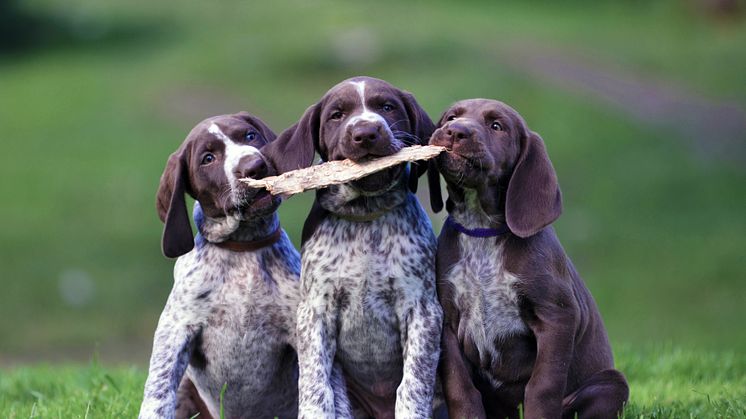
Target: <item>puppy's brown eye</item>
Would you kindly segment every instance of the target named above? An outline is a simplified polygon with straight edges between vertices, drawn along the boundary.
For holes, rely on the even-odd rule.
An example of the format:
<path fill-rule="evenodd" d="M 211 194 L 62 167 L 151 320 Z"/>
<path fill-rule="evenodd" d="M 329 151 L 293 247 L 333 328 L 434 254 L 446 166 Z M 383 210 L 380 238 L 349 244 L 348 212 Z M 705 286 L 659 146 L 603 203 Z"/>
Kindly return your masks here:
<path fill-rule="evenodd" d="M 496 131 L 502 131 L 503 129 L 502 125 L 498 122 L 496 121 L 492 123 L 491 128 Z"/>
<path fill-rule="evenodd" d="M 343 115 L 344 114 L 340 111 L 335 111 L 330 115 L 330 119 L 334 120 L 338 120 L 342 119 Z"/>
<path fill-rule="evenodd" d="M 446 121 L 452 121 L 456 119 L 456 116 L 455 115 L 451 115 L 446 118 Z"/>
<path fill-rule="evenodd" d="M 394 108 L 394 106 L 390 104 L 387 103 L 382 106 L 382 110 L 386 112 L 389 112 L 393 110 Z"/>
<path fill-rule="evenodd" d="M 201 162 L 202 165 L 206 165 L 211 163 L 215 161 L 215 157 L 212 153 L 208 153 L 204 155 Z"/>
<path fill-rule="evenodd" d="M 248 141 L 252 141 L 256 139 L 257 137 L 257 133 L 253 131 L 248 131 L 245 135 L 245 139 Z"/>

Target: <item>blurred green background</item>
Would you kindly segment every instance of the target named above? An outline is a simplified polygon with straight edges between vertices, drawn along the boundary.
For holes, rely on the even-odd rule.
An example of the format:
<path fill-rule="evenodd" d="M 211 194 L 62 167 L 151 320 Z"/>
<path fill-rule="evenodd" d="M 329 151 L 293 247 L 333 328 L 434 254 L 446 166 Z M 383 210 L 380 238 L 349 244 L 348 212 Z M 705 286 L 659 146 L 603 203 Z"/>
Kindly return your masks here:
<path fill-rule="evenodd" d="M 564 192 L 565 213 L 555 225 L 561 240 L 597 300 L 614 344 L 633 349 L 659 344 L 705 350 L 741 352 L 746 351 L 746 220 L 746 28 L 743 3 L 723 1 L 525 2 L 343 2 L 299 1 L 251 2 L 38 0 L 0 3 L 0 140 L 3 153 L 0 180 L 0 367 L 28 362 L 86 360 L 96 351 L 107 362 L 146 364 L 156 322 L 172 283 L 172 262 L 160 254 L 161 225 L 155 213 L 154 196 L 166 159 L 198 121 L 211 115 L 247 110 L 263 118 L 278 132 L 291 124 L 333 84 L 360 73 L 381 78 L 412 92 L 434 120 L 457 99 L 476 97 L 499 98 L 514 106 L 546 141 Z M 296 242 L 310 202 L 308 195 L 286 201 L 281 211 L 282 223 Z M 438 230 L 443 213 L 433 218 Z"/>

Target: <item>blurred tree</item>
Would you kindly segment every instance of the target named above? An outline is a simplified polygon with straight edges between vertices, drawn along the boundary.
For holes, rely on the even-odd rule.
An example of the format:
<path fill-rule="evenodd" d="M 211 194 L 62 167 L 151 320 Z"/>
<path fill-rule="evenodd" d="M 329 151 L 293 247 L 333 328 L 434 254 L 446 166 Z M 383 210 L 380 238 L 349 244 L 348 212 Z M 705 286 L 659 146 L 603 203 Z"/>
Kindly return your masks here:
<path fill-rule="evenodd" d="M 57 12 L 29 7 L 27 3 L 17 0 L 0 0 L 0 56 L 28 52 L 41 48 L 54 46 L 69 45 L 100 48 L 103 42 L 110 46 L 114 44 L 140 44 L 151 43 L 168 25 L 161 19 L 141 18 L 137 20 L 103 18 L 85 13 L 81 13 L 81 8 L 70 7 Z"/>
<path fill-rule="evenodd" d="M 44 36 L 45 29 L 43 23 L 43 19 L 35 16 L 23 8 L 20 1 L 12 0 L 0 0 L 0 52 L 17 51 L 29 46 L 41 40 Z"/>

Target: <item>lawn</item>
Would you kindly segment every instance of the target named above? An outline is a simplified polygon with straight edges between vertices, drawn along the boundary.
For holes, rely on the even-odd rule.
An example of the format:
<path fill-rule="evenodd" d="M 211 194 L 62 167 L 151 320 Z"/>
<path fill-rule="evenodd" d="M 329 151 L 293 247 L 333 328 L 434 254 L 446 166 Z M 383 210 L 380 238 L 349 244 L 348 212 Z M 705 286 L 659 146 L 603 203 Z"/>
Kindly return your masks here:
<path fill-rule="evenodd" d="M 625 346 L 617 349 L 618 364 L 627 374 L 631 388 L 631 400 L 623 417 L 631 419 L 676 418 L 722 418 L 733 419 L 746 418 L 746 361 L 731 352 L 725 353 L 700 352 L 676 349 L 669 346 L 649 347 L 643 350 Z M 136 417 L 142 397 L 142 387 L 145 377 L 145 371 L 134 367 L 104 368 L 97 361 L 84 366 L 53 366 L 43 365 L 13 369 L 0 377 L 0 414 L 7 418 L 58 418 Z"/>
<path fill-rule="evenodd" d="M 671 418 L 668 408 L 691 412 L 696 418 L 743 409 L 745 334 L 746 268 L 742 255 L 746 245 L 746 203 L 744 162 L 723 161 L 706 153 L 706 145 L 723 140 L 702 135 L 699 149 L 679 136 L 676 124 L 697 116 L 688 115 L 659 125 L 637 120 L 598 99 L 547 83 L 516 67 L 511 51 L 549 50 L 591 62 L 598 66 L 671 85 L 708 100 L 746 104 L 746 25 L 743 18 L 722 20 L 708 17 L 692 4 L 672 1 L 597 2 L 593 8 L 581 2 L 375 2 L 157 2 L 138 0 L 119 2 L 36 0 L 23 6 L 48 18 L 51 37 L 25 51 L 0 55 L 0 138 L 6 155 L 0 168 L 0 267 L 0 354 L 2 411 L 28 417 L 35 399 L 37 412 L 84 415 L 87 408 L 98 416 L 136 409 L 152 332 L 170 287 L 173 262 L 161 257 L 159 246 L 161 226 L 155 214 L 154 194 L 167 157 L 200 119 L 214 114 L 250 110 L 279 131 L 294 122 L 330 85 L 359 73 L 383 78 L 412 92 L 434 119 L 454 100 L 470 97 L 496 97 L 513 105 L 546 142 L 562 186 L 565 211 L 556 226 L 561 241 L 596 298 L 623 368 L 632 379 L 633 403 L 629 412 Z M 297 242 L 310 196 L 289 199 L 281 209 L 282 224 Z M 86 360 L 97 346 L 103 367 L 40 367 L 37 363 Z M 108 369 L 123 363 L 136 365 L 126 369 Z M 743 147 L 746 136 L 729 139 Z M 443 215 L 432 218 L 438 229 Z"/>

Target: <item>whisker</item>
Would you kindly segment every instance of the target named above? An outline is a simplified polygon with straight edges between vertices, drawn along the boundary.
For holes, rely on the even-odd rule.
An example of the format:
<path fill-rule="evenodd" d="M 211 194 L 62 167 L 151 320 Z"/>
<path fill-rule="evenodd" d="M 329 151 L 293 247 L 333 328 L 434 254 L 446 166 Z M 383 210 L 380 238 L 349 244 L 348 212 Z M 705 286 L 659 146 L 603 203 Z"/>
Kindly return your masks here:
<path fill-rule="evenodd" d="M 406 119 L 401 119 L 396 121 L 395 121 L 388 126 L 392 129 L 397 124 L 401 122 L 405 122 L 408 120 Z"/>
<path fill-rule="evenodd" d="M 420 143 L 420 140 L 418 136 L 406 132 L 400 131 L 392 131 L 392 134 L 394 134 L 394 137 L 408 145 L 411 145 Z"/>
<path fill-rule="evenodd" d="M 417 142 L 412 140 L 410 140 L 403 138 L 395 138 L 398 140 L 402 143 L 408 146 L 417 144 Z"/>
<path fill-rule="evenodd" d="M 419 138 L 415 135 L 402 131 L 392 131 L 393 134 L 396 135 L 404 136 L 405 137 L 418 139 Z"/>
<path fill-rule="evenodd" d="M 219 192 L 218 197 L 218 201 L 221 201 L 227 198 L 232 192 L 230 185 L 227 185 L 220 188 L 222 189 Z"/>

